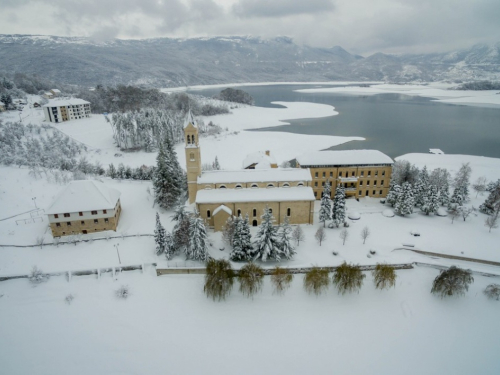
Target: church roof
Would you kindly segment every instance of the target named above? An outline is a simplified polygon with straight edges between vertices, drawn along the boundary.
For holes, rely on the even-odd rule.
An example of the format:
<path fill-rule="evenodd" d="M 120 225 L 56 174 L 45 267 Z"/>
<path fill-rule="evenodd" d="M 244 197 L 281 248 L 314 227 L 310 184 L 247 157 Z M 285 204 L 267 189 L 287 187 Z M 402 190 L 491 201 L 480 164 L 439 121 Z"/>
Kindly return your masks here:
<path fill-rule="evenodd" d="M 185 128 L 190 124 L 191 124 L 195 127 L 197 127 L 197 123 L 194 118 L 190 109 L 189 109 L 185 119 L 183 128 Z"/>
<path fill-rule="evenodd" d="M 197 179 L 198 184 L 228 183 L 275 182 L 302 181 L 310 181 L 312 180 L 310 172 L 306 169 L 294 168 L 274 168 L 270 169 L 242 170 L 229 170 L 209 171 L 203 172 L 201 176 Z"/>
<path fill-rule="evenodd" d="M 211 203 L 227 203 L 250 202 L 276 202 L 299 201 L 314 201 L 315 199 L 312 187 L 290 187 L 288 188 L 264 188 L 228 189 L 221 189 L 199 190 L 196 196 L 196 204 Z"/>
<path fill-rule="evenodd" d="M 80 180 L 73 181 L 62 190 L 55 199 L 50 207 L 46 210 L 46 214 L 56 214 L 78 212 L 97 210 L 110 209 L 114 208 L 121 194 L 118 190 L 108 187 L 102 182 L 91 180 Z"/>
<path fill-rule="evenodd" d="M 301 166 L 334 165 L 363 165 L 386 164 L 393 164 L 394 162 L 390 157 L 377 150 L 340 150 L 338 151 L 320 151 L 304 154 L 296 158 L 296 159 Z"/>
<path fill-rule="evenodd" d="M 232 210 L 226 206 L 225 205 L 221 205 L 213 211 L 213 216 L 217 215 L 220 211 L 223 211 L 230 215 L 232 215 Z"/>
<path fill-rule="evenodd" d="M 263 151 L 259 151 L 247 155 L 243 162 L 242 168 L 246 168 L 254 164 L 258 164 L 263 162 L 265 166 L 266 165 L 277 164 L 276 159 L 270 155 L 268 155 Z"/>

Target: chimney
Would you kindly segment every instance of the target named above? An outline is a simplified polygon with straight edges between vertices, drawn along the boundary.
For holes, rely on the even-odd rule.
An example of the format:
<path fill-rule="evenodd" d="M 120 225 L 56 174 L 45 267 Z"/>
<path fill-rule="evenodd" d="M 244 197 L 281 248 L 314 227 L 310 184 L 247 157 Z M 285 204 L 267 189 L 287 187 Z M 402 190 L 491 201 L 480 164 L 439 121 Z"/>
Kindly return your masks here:
<path fill-rule="evenodd" d="M 265 151 L 266 156 L 270 156 L 270 151 L 268 150 Z"/>

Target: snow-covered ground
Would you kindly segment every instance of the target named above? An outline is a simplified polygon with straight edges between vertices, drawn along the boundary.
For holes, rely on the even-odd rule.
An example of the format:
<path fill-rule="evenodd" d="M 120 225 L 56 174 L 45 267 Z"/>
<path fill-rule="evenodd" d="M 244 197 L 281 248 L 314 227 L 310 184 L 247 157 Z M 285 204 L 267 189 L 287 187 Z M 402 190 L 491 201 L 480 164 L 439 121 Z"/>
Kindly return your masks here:
<path fill-rule="evenodd" d="M 475 280 L 465 297 L 443 300 L 429 293 L 434 278 L 439 272 L 435 269 L 420 267 L 413 270 L 399 270 L 396 288 L 386 291 L 376 291 L 369 273 L 359 294 L 339 295 L 332 289 L 318 297 L 306 294 L 302 287 L 302 275 L 296 275 L 291 288 L 282 296 L 273 295 L 269 279 L 265 280 L 263 291 L 252 299 L 244 297 L 239 293 L 237 282 L 227 302 L 214 302 L 203 295 L 203 275 L 175 275 L 156 277 L 153 270 L 121 273 L 115 281 L 109 273 L 101 276 L 75 277 L 68 283 L 64 277 L 55 277 L 36 287 L 30 287 L 27 280 L 14 280 L 0 283 L 0 334 L 2 373 L 11 375 L 106 374 L 151 374 L 156 373 L 179 374 L 385 374 L 432 375 L 443 374 L 466 375 L 491 375 L 499 372 L 500 326 L 498 322 L 499 301 L 488 301 L 482 293 L 486 285 L 499 280 L 475 275 Z M 115 291 L 122 285 L 129 285 L 131 296 L 125 300 L 115 297 Z M 74 298 L 70 305 L 64 300 L 70 293 Z"/>
<path fill-rule="evenodd" d="M 500 97 L 499 90 L 487 90 L 483 91 L 463 90 L 450 90 L 448 89 L 457 85 L 453 85 L 440 83 L 432 83 L 427 85 L 420 85 L 410 84 L 406 85 L 390 84 L 379 84 L 368 87 L 355 87 L 357 86 L 326 88 L 318 88 L 295 90 L 304 93 L 337 93 L 359 95 L 372 95 L 384 93 L 395 93 L 434 98 L 438 102 L 463 105 L 486 106 L 491 106 L 496 107 L 500 106 Z"/>

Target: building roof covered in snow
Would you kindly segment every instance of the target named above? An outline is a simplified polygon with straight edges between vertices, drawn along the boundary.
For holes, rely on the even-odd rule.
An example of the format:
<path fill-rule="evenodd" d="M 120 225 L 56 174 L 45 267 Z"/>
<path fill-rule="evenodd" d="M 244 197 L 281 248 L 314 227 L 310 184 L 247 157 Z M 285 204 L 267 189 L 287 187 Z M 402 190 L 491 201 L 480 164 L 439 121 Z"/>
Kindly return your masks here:
<path fill-rule="evenodd" d="M 209 171 L 203 172 L 201 176 L 197 179 L 198 184 L 224 183 L 265 182 L 309 181 L 313 180 L 308 170 L 296 168 L 271 168 L 273 169 L 239 170 L 229 170 Z"/>
<path fill-rule="evenodd" d="M 89 102 L 82 99 L 76 98 L 72 98 L 68 99 L 57 99 L 51 100 L 45 105 L 42 107 L 53 107 L 66 106 L 73 105 L 90 104 Z"/>
<path fill-rule="evenodd" d="M 91 180 L 80 180 L 73 181 L 64 188 L 58 195 L 50 207 L 46 210 L 46 214 L 55 214 L 90 211 L 95 210 L 112 209 L 114 208 L 121 194 L 118 190 L 108 187 L 102 182 Z"/>
<path fill-rule="evenodd" d="M 342 166 L 353 165 L 351 166 L 367 165 L 394 164 L 394 162 L 390 157 L 377 150 L 341 150 L 337 151 L 320 151 L 304 154 L 296 158 L 301 167 L 316 166 Z"/>
<path fill-rule="evenodd" d="M 312 187 L 290 187 L 288 188 L 257 188 L 253 189 L 249 188 L 243 189 L 221 189 L 199 190 L 196 196 L 196 204 L 219 203 L 257 202 L 275 202 L 298 201 L 314 201 L 315 199 Z"/>
<path fill-rule="evenodd" d="M 187 115 L 186 113 L 186 117 L 184 121 L 184 126 L 182 127 L 186 128 L 189 124 L 191 124 L 195 127 L 197 127 L 198 126 L 196 121 L 193 115 L 192 114 L 191 110 L 189 108 Z"/>
<path fill-rule="evenodd" d="M 226 206 L 225 205 L 221 205 L 213 211 L 213 215 L 215 216 L 216 215 L 221 211 L 223 211 L 230 215 L 232 215 L 232 210 Z"/>
<path fill-rule="evenodd" d="M 55 94 L 59 94 L 62 92 L 58 89 L 51 89 L 50 91 Z"/>
<path fill-rule="evenodd" d="M 253 165 L 261 164 L 266 165 L 276 165 L 277 163 L 276 159 L 272 156 L 271 156 L 269 151 L 257 151 L 259 152 L 252 153 L 247 155 L 243 162 L 242 168 L 247 168 Z"/>

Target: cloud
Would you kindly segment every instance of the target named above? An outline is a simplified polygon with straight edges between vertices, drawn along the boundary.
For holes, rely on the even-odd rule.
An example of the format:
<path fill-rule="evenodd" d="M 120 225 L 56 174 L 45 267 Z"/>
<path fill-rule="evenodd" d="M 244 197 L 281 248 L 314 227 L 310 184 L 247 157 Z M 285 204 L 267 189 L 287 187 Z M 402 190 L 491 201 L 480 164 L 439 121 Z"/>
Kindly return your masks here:
<path fill-rule="evenodd" d="M 330 0 L 316 0 L 300 1 L 278 0 L 240 0 L 239 2 L 233 5 L 233 12 L 240 17 L 265 17 L 270 18 L 301 14 L 312 14 L 320 12 L 329 12 L 333 10 L 333 2 Z"/>

